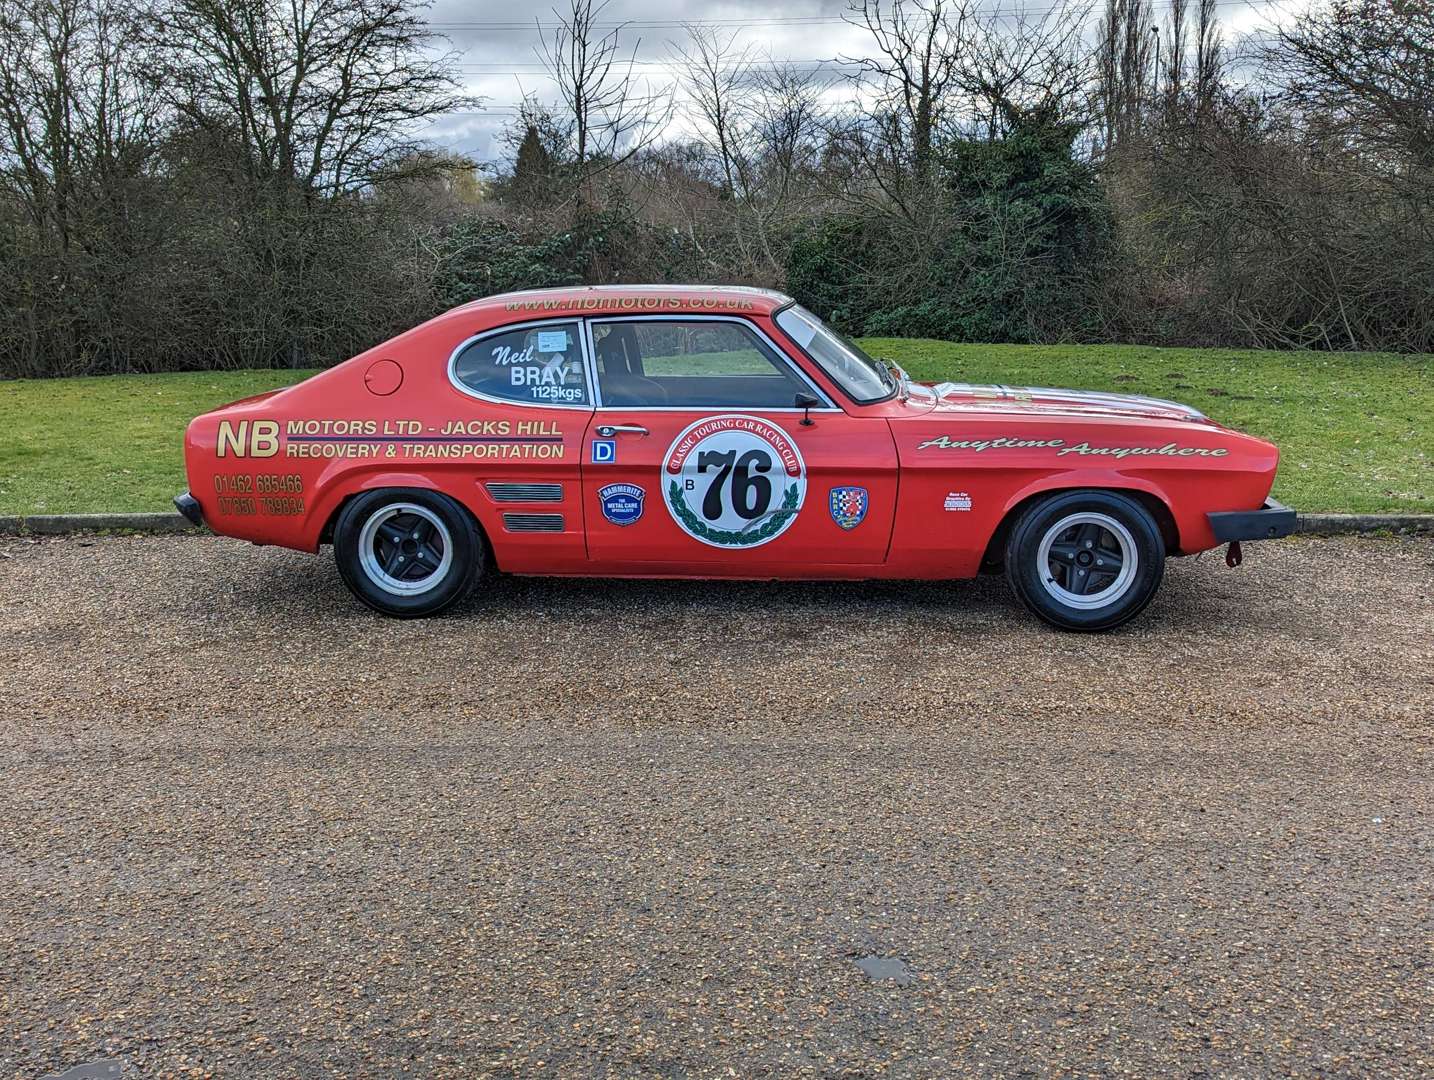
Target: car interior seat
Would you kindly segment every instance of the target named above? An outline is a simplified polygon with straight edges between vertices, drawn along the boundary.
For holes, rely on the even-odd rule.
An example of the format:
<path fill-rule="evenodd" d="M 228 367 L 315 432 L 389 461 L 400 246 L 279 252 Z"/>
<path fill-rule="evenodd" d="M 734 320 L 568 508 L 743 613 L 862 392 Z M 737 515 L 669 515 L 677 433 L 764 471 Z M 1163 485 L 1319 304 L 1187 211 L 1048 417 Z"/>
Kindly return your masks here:
<path fill-rule="evenodd" d="M 641 355 L 632 326 L 609 326 L 606 334 L 595 343 L 595 355 L 604 405 L 630 407 L 659 406 L 667 404 L 668 394 L 661 384 L 643 374 Z"/>

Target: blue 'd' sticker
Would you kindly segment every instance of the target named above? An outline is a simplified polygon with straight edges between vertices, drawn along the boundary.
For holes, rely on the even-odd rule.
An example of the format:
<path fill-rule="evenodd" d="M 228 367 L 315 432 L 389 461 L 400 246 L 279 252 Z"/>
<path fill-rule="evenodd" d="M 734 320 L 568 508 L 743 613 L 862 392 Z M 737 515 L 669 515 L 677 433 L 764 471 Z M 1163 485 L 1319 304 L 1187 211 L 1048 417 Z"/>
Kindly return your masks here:
<path fill-rule="evenodd" d="M 602 487 L 598 492 L 605 518 L 614 524 L 621 526 L 628 526 L 639 520 L 643 512 L 645 496 L 645 490 L 639 486 L 623 483 L 617 483 Z"/>
<path fill-rule="evenodd" d="M 616 440 L 594 440 L 591 445 L 591 461 L 595 464 L 607 464 L 614 463 L 616 459 Z"/>

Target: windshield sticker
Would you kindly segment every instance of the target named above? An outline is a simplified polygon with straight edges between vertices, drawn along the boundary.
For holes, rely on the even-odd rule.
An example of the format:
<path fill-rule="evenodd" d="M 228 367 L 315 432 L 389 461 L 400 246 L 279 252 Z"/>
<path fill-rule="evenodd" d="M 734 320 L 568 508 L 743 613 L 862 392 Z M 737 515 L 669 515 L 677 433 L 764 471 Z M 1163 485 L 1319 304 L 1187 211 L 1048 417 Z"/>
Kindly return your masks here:
<path fill-rule="evenodd" d="M 773 541 L 791 526 L 802 506 L 807 486 L 805 464 L 797 447 L 782 429 L 756 416 L 726 415 L 698 421 L 680 433 L 668 450 L 664 468 L 666 505 L 673 519 L 683 531 L 703 543 L 720 548 L 751 548 Z"/>
<path fill-rule="evenodd" d="M 1081 456 L 1108 456 L 1120 459 L 1133 456 L 1196 457 L 1225 457 L 1230 452 L 1224 448 L 1181 446 L 1173 442 L 1157 446 L 1094 446 L 1084 441 L 1067 447 L 1064 439 L 1025 439 L 1014 437 L 999 437 L 991 439 L 956 439 L 941 434 L 918 444 L 917 451 L 930 448 L 968 450 L 978 453 L 993 449 L 1054 449 L 1058 458 L 1072 453 Z"/>

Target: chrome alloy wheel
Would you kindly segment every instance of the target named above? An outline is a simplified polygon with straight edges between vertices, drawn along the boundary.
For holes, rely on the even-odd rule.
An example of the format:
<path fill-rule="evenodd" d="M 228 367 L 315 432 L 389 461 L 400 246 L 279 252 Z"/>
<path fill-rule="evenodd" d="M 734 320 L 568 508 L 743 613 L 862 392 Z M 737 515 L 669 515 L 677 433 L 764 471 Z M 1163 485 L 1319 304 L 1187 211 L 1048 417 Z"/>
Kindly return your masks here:
<path fill-rule="evenodd" d="M 426 592 L 440 585 L 447 575 L 453 563 L 453 541 L 448 529 L 438 515 L 426 507 L 411 503 L 392 503 L 378 509 L 364 522 L 358 542 L 358 557 L 365 575 L 381 589 L 393 595 L 410 596 Z"/>
<path fill-rule="evenodd" d="M 1100 608 L 1115 603 L 1129 590 L 1136 577 L 1139 560 L 1135 539 L 1125 526 L 1107 514 L 1091 511 L 1082 511 L 1065 516 L 1050 526 L 1042 537 L 1037 551 L 1037 566 L 1041 582 L 1047 592 L 1059 602 L 1073 608 L 1085 610 Z"/>

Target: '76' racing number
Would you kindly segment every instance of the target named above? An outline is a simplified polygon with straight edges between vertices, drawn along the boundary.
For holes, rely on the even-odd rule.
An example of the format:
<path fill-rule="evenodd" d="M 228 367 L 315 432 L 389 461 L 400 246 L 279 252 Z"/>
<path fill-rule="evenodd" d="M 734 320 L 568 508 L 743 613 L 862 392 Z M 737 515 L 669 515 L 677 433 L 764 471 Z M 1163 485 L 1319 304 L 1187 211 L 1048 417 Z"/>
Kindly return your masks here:
<path fill-rule="evenodd" d="M 703 516 L 711 523 L 720 520 L 730 499 L 730 506 L 743 520 L 752 521 L 765 513 L 771 504 L 772 483 L 765 475 L 772 469 L 772 456 L 766 449 L 750 449 L 744 452 L 730 449 L 725 451 L 703 450 L 698 453 L 697 473 L 704 474 L 716 470 L 702 501 Z M 729 492 L 724 488 L 730 474 L 732 481 Z"/>
<path fill-rule="evenodd" d="M 802 506 L 806 489 L 805 465 L 796 446 L 780 428 L 756 416 L 725 415 L 698 421 L 683 431 L 669 449 L 664 468 L 664 491 L 666 506 L 679 527 L 703 543 L 722 548 L 755 547 L 774 539 L 790 526 Z"/>

